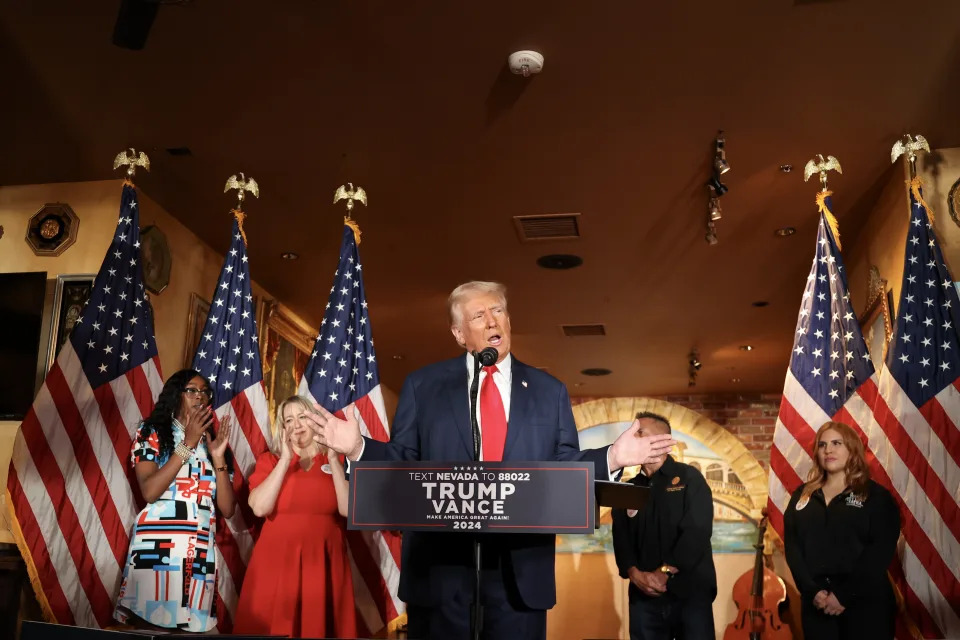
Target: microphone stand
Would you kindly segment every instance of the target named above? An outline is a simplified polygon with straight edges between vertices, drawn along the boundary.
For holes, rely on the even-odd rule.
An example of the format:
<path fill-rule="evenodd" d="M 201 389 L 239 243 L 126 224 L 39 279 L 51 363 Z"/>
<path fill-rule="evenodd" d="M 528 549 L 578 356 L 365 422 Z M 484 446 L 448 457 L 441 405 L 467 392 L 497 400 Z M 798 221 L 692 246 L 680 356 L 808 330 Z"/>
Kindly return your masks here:
<path fill-rule="evenodd" d="M 474 640 L 479 640 L 482 628 L 483 614 L 480 595 L 481 591 L 481 546 L 478 534 L 474 534 L 473 545 L 474 577 L 474 597 L 471 609 L 471 635 Z M 474 448 L 474 461 L 481 461 L 481 436 L 477 416 L 477 410 L 479 386 L 479 376 L 481 368 L 480 353 L 474 353 L 473 376 L 470 391 L 471 422 Z"/>

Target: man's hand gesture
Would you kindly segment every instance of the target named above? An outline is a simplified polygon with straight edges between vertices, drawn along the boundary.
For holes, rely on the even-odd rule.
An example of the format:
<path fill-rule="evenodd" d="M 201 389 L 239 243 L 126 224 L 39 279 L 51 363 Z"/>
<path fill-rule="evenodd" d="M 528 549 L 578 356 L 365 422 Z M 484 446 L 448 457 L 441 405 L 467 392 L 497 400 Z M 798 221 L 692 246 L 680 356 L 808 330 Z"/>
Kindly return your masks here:
<path fill-rule="evenodd" d="M 344 455 L 352 461 L 356 461 L 362 451 L 363 442 L 356 414 L 355 406 L 351 404 L 344 408 L 345 420 L 338 418 L 318 404 L 314 404 L 316 412 L 306 414 L 309 425 L 314 434 L 313 440 L 321 445 Z"/>

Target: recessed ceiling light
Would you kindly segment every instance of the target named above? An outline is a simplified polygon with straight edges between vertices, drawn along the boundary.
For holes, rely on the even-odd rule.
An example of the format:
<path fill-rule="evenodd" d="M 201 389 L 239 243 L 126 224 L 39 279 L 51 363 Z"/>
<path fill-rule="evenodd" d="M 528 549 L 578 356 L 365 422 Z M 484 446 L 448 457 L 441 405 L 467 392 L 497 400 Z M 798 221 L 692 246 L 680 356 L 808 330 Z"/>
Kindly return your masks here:
<path fill-rule="evenodd" d="M 537 259 L 537 263 L 541 268 L 562 270 L 571 269 L 582 265 L 583 261 L 580 256 L 567 254 L 553 254 L 543 256 Z"/>
<path fill-rule="evenodd" d="M 609 375 L 613 372 L 609 369 L 603 368 L 588 368 L 581 371 L 581 374 L 588 376 L 604 376 Z"/>
<path fill-rule="evenodd" d="M 779 170 L 784 173 L 790 173 L 792 170 L 793 166 L 790 164 L 782 164 L 784 165 L 780 165 Z"/>
<path fill-rule="evenodd" d="M 403 360 L 404 358 L 405 357 L 401 354 L 396 354 L 392 356 L 394 360 Z"/>
<path fill-rule="evenodd" d="M 281 254 L 281 257 L 286 260 L 296 260 L 300 257 L 297 253 L 293 252 L 285 252 Z"/>
<path fill-rule="evenodd" d="M 775 230 L 774 233 L 777 236 L 781 237 L 785 237 L 793 235 L 796 231 L 796 229 L 792 227 L 786 226 L 788 227 L 783 227 Z"/>
<path fill-rule="evenodd" d="M 739 383 L 741 380 L 741 378 L 735 377 L 733 378 L 731 378 L 731 382 L 734 383 Z"/>
<path fill-rule="evenodd" d="M 769 305 L 769 301 L 759 300 L 761 301 L 756 301 L 752 303 L 752 306 L 760 308 L 761 307 L 765 307 Z"/>
<path fill-rule="evenodd" d="M 741 345 L 738 349 L 745 351 L 749 351 L 753 350 L 753 346 L 751 345 Z"/>

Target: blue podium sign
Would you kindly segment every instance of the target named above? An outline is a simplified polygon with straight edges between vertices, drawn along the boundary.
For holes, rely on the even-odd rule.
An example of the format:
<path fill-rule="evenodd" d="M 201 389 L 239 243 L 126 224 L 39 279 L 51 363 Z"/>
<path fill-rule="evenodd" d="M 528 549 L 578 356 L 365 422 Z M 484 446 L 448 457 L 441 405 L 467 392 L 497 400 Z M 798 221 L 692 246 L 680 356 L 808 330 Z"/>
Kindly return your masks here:
<path fill-rule="evenodd" d="M 518 533 L 593 533 L 595 526 L 594 466 L 592 462 L 389 462 L 361 461 L 351 464 L 348 522 L 348 529 Z"/>

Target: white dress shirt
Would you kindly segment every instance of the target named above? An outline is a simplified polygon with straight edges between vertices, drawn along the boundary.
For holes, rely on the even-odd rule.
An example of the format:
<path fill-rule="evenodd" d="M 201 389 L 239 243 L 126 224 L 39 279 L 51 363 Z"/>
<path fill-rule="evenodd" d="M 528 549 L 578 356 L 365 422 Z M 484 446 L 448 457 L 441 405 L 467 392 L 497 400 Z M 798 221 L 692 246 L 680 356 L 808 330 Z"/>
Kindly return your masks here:
<path fill-rule="evenodd" d="M 493 374 L 493 380 L 500 394 L 508 427 L 509 427 L 512 375 L 512 355 L 508 353 L 502 361 L 496 364 L 498 371 Z M 477 406 L 477 420 L 482 442 L 482 423 L 480 407 L 480 393 L 488 374 L 485 368 L 481 368 L 478 391 Z M 469 401 L 474 369 L 474 355 L 468 351 L 466 355 L 466 364 L 468 373 L 467 388 L 467 397 Z M 481 447 L 481 461 L 483 460 Z"/>

